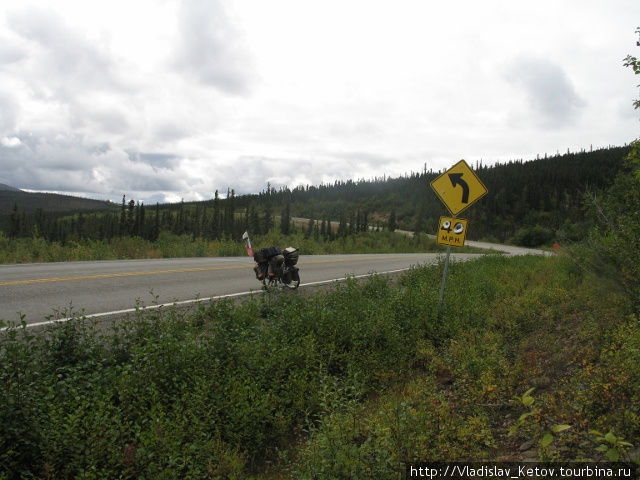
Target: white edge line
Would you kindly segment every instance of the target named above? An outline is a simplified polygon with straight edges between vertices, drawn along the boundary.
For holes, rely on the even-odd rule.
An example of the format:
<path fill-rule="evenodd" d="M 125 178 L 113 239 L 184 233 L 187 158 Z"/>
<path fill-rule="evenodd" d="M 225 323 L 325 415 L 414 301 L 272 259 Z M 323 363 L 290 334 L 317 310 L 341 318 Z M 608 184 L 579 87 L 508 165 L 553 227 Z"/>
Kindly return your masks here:
<path fill-rule="evenodd" d="M 85 315 L 81 315 L 35 323 L 26 324 L 24 328 L 29 328 L 49 325 L 59 323 L 63 323 L 77 318 L 88 319 L 124 314 L 170 307 L 217 300 L 264 293 L 264 290 L 251 290 L 237 293 L 186 300 L 140 307 L 107 312 L 103 312 Z M 344 281 L 350 278 L 358 279 L 376 275 L 382 275 L 396 273 L 409 270 L 412 267 L 382 272 L 376 272 L 354 276 L 350 276 L 334 279 L 306 283 L 300 284 L 301 287 L 319 285 L 337 282 Z M 0 328 L 0 332 L 8 330 L 11 328 L 20 328 L 20 325 L 15 327 L 4 327 Z"/>

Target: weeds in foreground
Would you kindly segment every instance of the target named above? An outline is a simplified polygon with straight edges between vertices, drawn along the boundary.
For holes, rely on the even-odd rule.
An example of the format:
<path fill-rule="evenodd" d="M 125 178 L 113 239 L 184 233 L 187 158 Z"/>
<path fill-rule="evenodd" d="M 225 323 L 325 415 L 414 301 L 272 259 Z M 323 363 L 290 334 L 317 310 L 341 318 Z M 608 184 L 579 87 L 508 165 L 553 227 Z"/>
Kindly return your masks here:
<path fill-rule="evenodd" d="M 0 336 L 0 425 L 0 477 L 12 478 L 262 478 L 260 471 L 279 478 L 396 478 L 403 474 L 405 461 L 541 458 L 568 460 L 610 458 L 610 449 L 630 454 L 632 449 L 621 442 L 640 437 L 640 326 L 621 296 L 605 302 L 602 294 L 564 259 L 494 257 L 452 266 L 441 320 L 435 312 L 440 274 L 438 267 L 415 267 L 395 284 L 385 277 L 347 281 L 331 291 L 303 297 L 301 292 L 261 296 L 236 305 L 229 301 L 203 303 L 187 317 L 170 310 L 137 310 L 130 319 L 100 330 L 78 314 L 75 319 L 36 335 L 16 324 Z M 532 404 L 537 411 L 524 418 L 511 436 L 509 430 Z M 589 442 L 573 432 L 584 432 L 594 440 Z M 506 401 L 518 395 L 521 405 Z"/>

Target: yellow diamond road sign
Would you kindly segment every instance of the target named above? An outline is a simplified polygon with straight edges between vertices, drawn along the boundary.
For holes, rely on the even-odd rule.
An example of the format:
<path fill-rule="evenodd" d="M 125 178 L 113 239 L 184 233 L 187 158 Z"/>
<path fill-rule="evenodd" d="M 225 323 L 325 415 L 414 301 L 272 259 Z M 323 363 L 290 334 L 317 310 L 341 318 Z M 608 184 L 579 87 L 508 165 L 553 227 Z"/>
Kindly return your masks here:
<path fill-rule="evenodd" d="M 463 219 L 446 217 L 441 217 L 437 234 L 437 244 L 460 247 L 464 246 L 467 229 L 467 220 Z"/>
<path fill-rule="evenodd" d="M 465 161 L 461 160 L 445 172 L 430 183 L 434 191 L 449 210 L 454 216 L 466 209 L 486 194 L 488 190 Z"/>

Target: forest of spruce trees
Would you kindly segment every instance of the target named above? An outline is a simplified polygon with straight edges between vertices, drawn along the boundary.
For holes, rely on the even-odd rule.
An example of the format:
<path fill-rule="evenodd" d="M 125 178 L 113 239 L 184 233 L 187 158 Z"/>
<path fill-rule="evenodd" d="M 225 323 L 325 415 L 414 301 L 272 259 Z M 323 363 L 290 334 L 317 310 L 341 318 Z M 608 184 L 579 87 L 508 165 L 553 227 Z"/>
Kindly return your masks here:
<path fill-rule="evenodd" d="M 237 195 L 230 189 L 223 199 L 216 190 L 213 200 L 148 206 L 123 196 L 121 206 L 96 212 L 61 212 L 42 207 L 28 209 L 15 200 L 10 214 L 0 217 L 0 229 L 7 238 L 39 237 L 51 242 L 94 240 L 110 240 L 116 237 L 138 237 L 155 242 L 161 232 L 207 239 L 239 239 L 245 229 L 252 234 L 264 234 L 277 227 L 286 236 L 294 227 L 290 218 L 299 217 L 313 220 L 303 227 L 307 233 L 332 238 L 350 235 L 373 228 L 393 230 L 397 228 L 434 234 L 440 216 L 448 214 L 428 184 L 440 173 L 425 165 L 423 170 L 397 178 L 382 178 L 340 181 L 325 185 L 274 189 L 268 184 L 265 190 L 257 194 Z M 470 220 L 468 238 L 510 242 L 527 246 L 537 246 L 555 240 L 580 240 L 589 228 L 584 205 L 585 195 L 596 195 L 612 182 L 631 147 L 624 146 L 550 156 L 530 161 L 521 160 L 487 166 L 479 162 L 471 166 L 489 190 L 488 194 L 461 216 Z M 332 228 L 331 222 L 340 225 Z"/>

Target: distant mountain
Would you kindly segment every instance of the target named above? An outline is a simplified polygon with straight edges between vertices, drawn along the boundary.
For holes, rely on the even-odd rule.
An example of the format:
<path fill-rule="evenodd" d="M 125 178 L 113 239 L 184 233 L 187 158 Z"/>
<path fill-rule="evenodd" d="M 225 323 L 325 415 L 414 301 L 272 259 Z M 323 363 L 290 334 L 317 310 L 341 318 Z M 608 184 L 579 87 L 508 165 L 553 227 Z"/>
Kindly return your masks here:
<path fill-rule="evenodd" d="M 0 183 L 0 215 L 10 215 L 16 205 L 20 215 L 23 212 L 31 213 L 40 208 L 43 212 L 69 212 L 111 210 L 118 206 L 111 202 L 51 193 L 26 192 Z"/>

